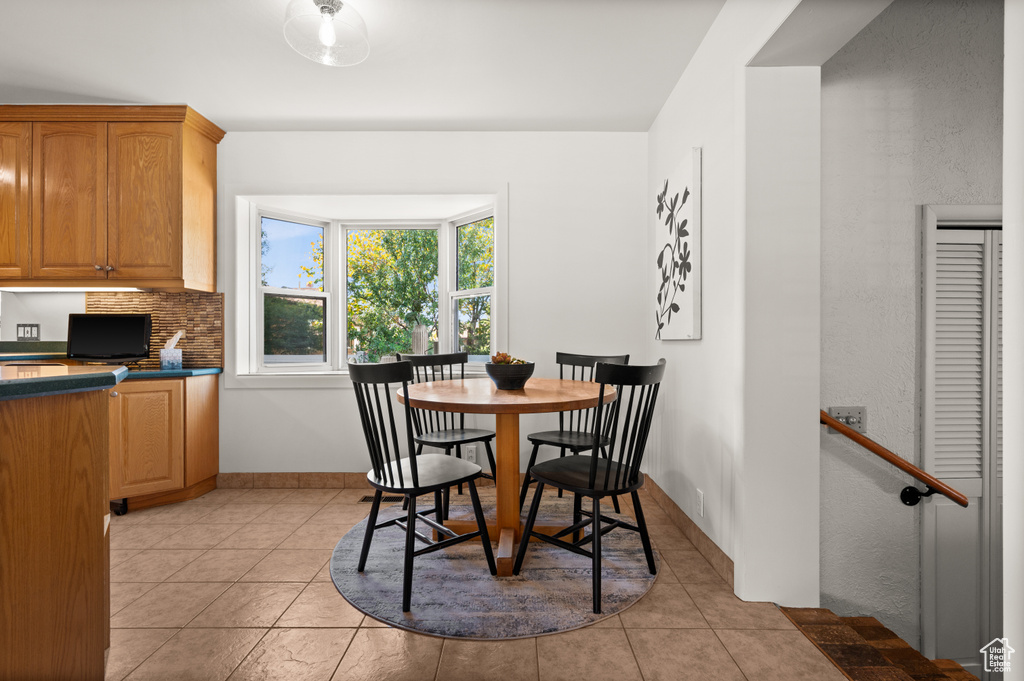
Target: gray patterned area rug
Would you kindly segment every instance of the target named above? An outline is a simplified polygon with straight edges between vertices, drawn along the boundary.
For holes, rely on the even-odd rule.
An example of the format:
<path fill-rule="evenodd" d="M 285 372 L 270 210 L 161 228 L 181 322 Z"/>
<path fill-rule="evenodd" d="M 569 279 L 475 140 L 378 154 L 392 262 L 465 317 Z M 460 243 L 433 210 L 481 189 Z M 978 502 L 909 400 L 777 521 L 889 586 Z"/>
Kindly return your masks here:
<path fill-rule="evenodd" d="M 415 558 L 410 613 L 402 613 L 401 604 L 405 532 L 394 526 L 375 531 L 365 570 L 361 575 L 356 569 L 367 520 L 353 527 L 336 545 L 331 560 L 331 576 L 340 593 L 352 605 L 369 616 L 397 627 L 436 636 L 481 640 L 497 640 L 530 637 L 576 629 L 621 612 L 641 598 L 652 586 L 657 576 L 649 574 L 639 534 L 618 528 L 602 537 L 602 615 L 592 613 L 591 560 L 542 542 L 531 542 L 520 576 L 492 577 L 488 571 L 481 545 L 471 541 Z M 558 499 L 554 493 L 545 495 L 537 524 L 571 524 L 572 508 L 571 499 Z M 468 493 L 460 497 L 452 493 L 450 517 L 472 517 Z M 399 504 L 381 509 L 378 522 L 404 514 Z M 482 497 L 485 514 L 493 518 L 493 498 Z"/>

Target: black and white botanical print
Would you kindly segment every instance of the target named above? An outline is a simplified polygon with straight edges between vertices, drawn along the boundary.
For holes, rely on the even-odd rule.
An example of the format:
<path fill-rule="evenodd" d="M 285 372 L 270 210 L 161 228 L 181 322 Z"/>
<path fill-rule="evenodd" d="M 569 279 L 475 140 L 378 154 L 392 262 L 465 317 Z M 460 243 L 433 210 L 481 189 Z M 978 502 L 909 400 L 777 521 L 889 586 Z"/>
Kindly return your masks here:
<path fill-rule="evenodd" d="M 664 181 L 661 191 L 656 197 L 656 243 L 659 248 L 656 256 L 657 286 L 655 314 L 657 340 L 700 339 L 700 172 L 701 150 L 694 147 L 692 157 L 685 158 L 677 171 Z"/>
<path fill-rule="evenodd" d="M 668 232 L 668 241 L 657 255 L 657 266 L 660 271 L 661 281 L 657 296 L 656 320 L 657 324 L 656 339 L 660 339 L 663 328 L 672 321 L 672 314 L 680 312 L 680 306 L 676 301 L 677 295 L 686 290 L 687 275 L 692 271 L 691 254 L 687 238 L 690 234 L 687 230 L 688 220 L 680 215 L 690 196 L 690 189 L 684 186 L 682 196 L 677 192 L 669 199 L 669 180 L 665 179 L 663 191 L 657 196 L 657 206 L 656 213 L 659 220 L 663 220 Z"/>

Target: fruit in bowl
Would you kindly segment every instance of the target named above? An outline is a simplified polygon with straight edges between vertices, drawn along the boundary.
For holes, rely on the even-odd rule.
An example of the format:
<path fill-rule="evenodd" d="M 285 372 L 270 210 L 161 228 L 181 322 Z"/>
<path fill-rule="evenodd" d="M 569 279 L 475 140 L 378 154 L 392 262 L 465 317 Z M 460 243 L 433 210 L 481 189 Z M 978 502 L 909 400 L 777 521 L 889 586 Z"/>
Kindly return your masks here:
<path fill-rule="evenodd" d="M 512 357 L 508 353 L 500 352 L 491 357 L 491 362 L 484 365 L 488 375 L 495 384 L 496 388 L 500 390 L 521 390 L 534 372 L 535 363 Z"/>
<path fill-rule="evenodd" d="M 499 365 L 516 365 L 529 364 L 526 360 L 515 358 L 504 352 L 499 352 L 496 354 L 491 356 L 491 363 Z"/>

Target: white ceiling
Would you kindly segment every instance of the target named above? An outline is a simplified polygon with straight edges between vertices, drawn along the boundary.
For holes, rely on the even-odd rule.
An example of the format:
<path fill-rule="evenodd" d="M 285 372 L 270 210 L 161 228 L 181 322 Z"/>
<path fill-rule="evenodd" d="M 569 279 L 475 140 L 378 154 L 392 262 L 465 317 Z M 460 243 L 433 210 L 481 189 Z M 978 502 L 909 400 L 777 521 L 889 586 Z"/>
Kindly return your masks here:
<path fill-rule="evenodd" d="M 370 58 L 355 67 L 326 67 L 299 56 L 284 42 L 282 25 L 287 0 L 0 0 L 0 103 L 81 103 L 188 104 L 226 130 L 544 130 L 647 131 L 725 0 L 351 0 L 366 21 L 371 45 Z"/>

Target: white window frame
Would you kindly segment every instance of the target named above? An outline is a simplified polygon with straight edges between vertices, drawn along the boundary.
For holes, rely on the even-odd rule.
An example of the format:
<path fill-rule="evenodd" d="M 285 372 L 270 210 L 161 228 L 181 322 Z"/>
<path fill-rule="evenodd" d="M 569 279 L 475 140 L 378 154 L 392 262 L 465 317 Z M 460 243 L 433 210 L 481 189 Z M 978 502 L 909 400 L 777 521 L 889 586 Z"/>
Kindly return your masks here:
<path fill-rule="evenodd" d="M 347 239 L 349 231 L 367 230 L 406 229 L 433 229 L 437 231 L 438 241 L 438 298 L 439 302 L 438 321 L 440 352 L 445 352 L 447 342 L 442 333 L 444 320 L 444 306 L 439 303 L 445 299 L 447 291 L 444 254 L 448 252 L 447 245 L 449 230 L 445 229 L 443 221 L 433 220 L 361 220 L 359 221 L 338 221 L 338 239 L 341 243 L 339 253 L 335 256 L 339 264 L 338 269 L 344 269 L 343 280 L 347 280 Z M 340 354 L 347 354 L 347 289 L 343 289 L 345 293 L 341 307 L 342 333 Z M 341 363 L 339 369 L 346 370 L 347 356 Z M 344 263 L 344 268 L 339 265 Z"/>
<path fill-rule="evenodd" d="M 448 220 L 448 260 L 448 272 L 446 278 L 449 285 L 447 300 L 448 326 L 451 343 L 449 352 L 456 352 L 458 332 L 458 321 L 456 307 L 458 300 L 489 294 L 491 301 L 491 330 L 489 343 L 492 353 L 496 352 L 497 326 L 495 319 L 496 285 L 471 289 L 458 289 L 458 228 L 490 217 L 495 218 L 493 207 L 456 216 Z M 476 362 L 465 365 L 467 372 L 484 372 L 483 363 Z M 495 267 L 493 281 L 497 282 L 497 228 L 495 228 Z"/>
<path fill-rule="evenodd" d="M 229 310 L 233 311 L 227 321 L 233 331 L 227 338 L 229 342 L 224 387 L 230 389 L 331 389 L 351 387 L 344 354 L 346 339 L 337 344 L 338 351 L 331 352 L 331 340 L 328 332 L 329 362 L 316 370 L 305 364 L 259 371 L 262 352 L 262 306 L 260 302 L 260 222 L 262 195 L 243 192 L 234 193 L 234 222 L 238 228 L 227 236 L 229 251 L 235 253 L 234 292 L 228 291 Z M 439 246 L 449 253 L 457 226 L 465 223 L 462 219 L 493 215 L 495 247 L 494 253 L 495 281 L 491 301 L 491 350 L 508 348 L 508 185 L 503 186 L 490 194 L 490 205 L 482 209 L 440 220 L 333 220 L 293 210 L 262 210 L 262 214 L 280 219 L 331 225 L 325 236 L 325 249 L 335 247 L 344 263 L 345 238 L 336 238 L 330 247 L 332 231 L 342 236 L 345 227 L 391 224 L 410 227 L 429 222 L 440 225 Z M 336 329 L 347 330 L 346 297 L 344 288 L 345 268 L 332 266 L 330 256 L 325 258 L 325 293 L 331 293 L 328 312 L 329 324 Z M 450 300 L 449 286 L 454 284 L 454 261 L 450 255 L 443 270 L 439 270 L 439 301 Z M 454 329 L 450 306 L 442 304 L 439 308 L 439 328 Z M 481 363 L 467 365 L 467 373 L 485 373 Z M 439 344 L 438 352 L 450 352 L 450 343 Z M 274 203 L 280 196 L 268 191 L 267 195 Z M 478 191 L 482 198 L 489 193 Z"/>
<path fill-rule="evenodd" d="M 253 272 L 255 279 L 255 313 L 251 335 L 256 348 L 250 357 L 252 371 L 259 374 L 321 372 L 333 369 L 336 361 L 330 330 L 336 317 L 333 291 L 338 289 L 332 270 L 337 268 L 326 257 L 335 237 L 329 221 L 276 211 L 257 209 L 251 236 L 255 241 Z M 314 293 L 299 289 L 281 288 L 262 285 L 262 221 L 266 218 L 323 229 L 325 256 L 324 260 L 323 291 Z M 266 294 L 287 296 L 297 298 L 323 299 L 325 312 L 325 360 L 321 362 L 280 362 L 266 363 L 264 347 L 264 303 Z"/>

